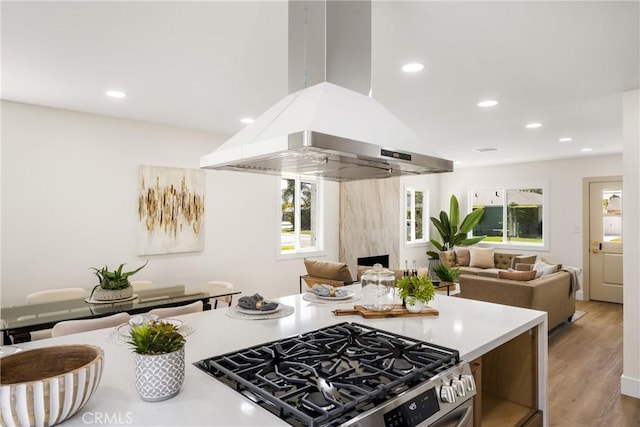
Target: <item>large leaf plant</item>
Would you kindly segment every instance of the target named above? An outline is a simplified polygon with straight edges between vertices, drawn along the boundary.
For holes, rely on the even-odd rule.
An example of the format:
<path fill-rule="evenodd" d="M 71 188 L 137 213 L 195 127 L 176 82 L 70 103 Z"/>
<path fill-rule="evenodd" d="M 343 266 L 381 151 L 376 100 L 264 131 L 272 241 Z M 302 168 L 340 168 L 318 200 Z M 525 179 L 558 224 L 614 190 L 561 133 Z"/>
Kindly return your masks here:
<path fill-rule="evenodd" d="M 456 246 L 469 246 L 477 243 L 487 236 L 476 236 L 471 238 L 467 238 L 468 234 L 480 221 L 484 213 L 484 208 L 480 207 L 474 210 L 465 217 L 460 225 L 460 215 L 458 199 L 455 195 L 451 195 L 450 202 L 449 215 L 444 211 L 440 212 L 439 218 L 433 217 L 429 217 L 432 223 L 440 235 L 441 241 L 434 239 L 430 239 L 431 244 L 439 251 L 426 251 L 430 258 L 439 259 L 439 252 L 449 250 Z"/>

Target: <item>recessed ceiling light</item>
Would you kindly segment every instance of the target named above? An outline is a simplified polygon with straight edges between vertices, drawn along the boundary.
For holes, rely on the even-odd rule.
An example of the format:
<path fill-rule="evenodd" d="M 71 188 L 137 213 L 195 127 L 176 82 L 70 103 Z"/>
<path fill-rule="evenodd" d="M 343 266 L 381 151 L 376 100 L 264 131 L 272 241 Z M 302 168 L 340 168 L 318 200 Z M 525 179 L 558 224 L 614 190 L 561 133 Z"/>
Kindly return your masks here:
<path fill-rule="evenodd" d="M 529 129 L 534 129 L 539 128 L 543 126 L 543 124 L 538 122 L 533 122 L 535 123 L 529 123 L 524 126 Z"/>
<path fill-rule="evenodd" d="M 558 139 L 559 142 L 571 142 L 572 140 L 572 138 L 570 137 L 563 137 Z"/>
<path fill-rule="evenodd" d="M 240 121 L 245 124 L 250 124 L 254 122 L 254 119 L 252 118 L 247 117 L 240 119 Z"/>
<path fill-rule="evenodd" d="M 117 98 L 123 98 L 127 96 L 126 93 L 123 92 L 118 90 L 108 90 L 107 92 L 106 90 L 106 95 L 110 97 Z"/>
<path fill-rule="evenodd" d="M 454 161 L 454 164 L 459 165 L 465 163 L 462 161 Z"/>
<path fill-rule="evenodd" d="M 420 63 L 409 63 L 402 66 L 402 71 L 410 73 L 416 72 L 420 71 L 424 69 L 424 64 Z"/>
<path fill-rule="evenodd" d="M 483 101 L 479 102 L 478 101 L 477 106 L 483 108 L 494 107 L 492 106 L 498 105 L 499 102 L 495 100 L 485 100 Z"/>
<path fill-rule="evenodd" d="M 581 151 L 584 152 L 588 152 L 592 151 L 592 148 L 582 148 Z"/>

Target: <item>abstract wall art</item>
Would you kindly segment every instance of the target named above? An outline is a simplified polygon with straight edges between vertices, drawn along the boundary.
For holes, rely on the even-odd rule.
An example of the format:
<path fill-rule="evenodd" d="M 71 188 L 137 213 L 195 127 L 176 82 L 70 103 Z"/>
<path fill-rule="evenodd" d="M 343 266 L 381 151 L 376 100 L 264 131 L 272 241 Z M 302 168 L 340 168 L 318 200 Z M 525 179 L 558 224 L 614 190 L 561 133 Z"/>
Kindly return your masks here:
<path fill-rule="evenodd" d="M 138 218 L 138 255 L 149 255 L 200 251 L 204 251 L 204 194 L 205 172 L 201 170 L 141 165 L 139 171 Z"/>

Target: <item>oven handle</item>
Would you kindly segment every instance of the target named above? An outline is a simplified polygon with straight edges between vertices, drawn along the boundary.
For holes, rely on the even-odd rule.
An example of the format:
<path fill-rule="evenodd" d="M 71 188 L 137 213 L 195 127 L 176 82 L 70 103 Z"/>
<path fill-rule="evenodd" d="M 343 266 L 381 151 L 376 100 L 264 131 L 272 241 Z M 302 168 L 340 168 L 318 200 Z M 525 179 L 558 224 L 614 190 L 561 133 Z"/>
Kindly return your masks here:
<path fill-rule="evenodd" d="M 473 426 L 473 399 L 468 399 L 465 403 L 452 410 L 442 418 L 431 424 L 430 427 L 469 427 Z"/>

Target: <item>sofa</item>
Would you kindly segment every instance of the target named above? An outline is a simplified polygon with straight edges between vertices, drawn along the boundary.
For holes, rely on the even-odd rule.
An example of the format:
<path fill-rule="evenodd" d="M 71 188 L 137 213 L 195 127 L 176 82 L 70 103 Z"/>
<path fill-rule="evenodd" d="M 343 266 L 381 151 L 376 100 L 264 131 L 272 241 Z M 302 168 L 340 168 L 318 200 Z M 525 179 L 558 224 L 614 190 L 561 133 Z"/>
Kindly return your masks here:
<path fill-rule="evenodd" d="M 572 287 L 570 273 L 562 270 L 529 280 L 518 280 L 503 278 L 488 277 L 468 274 L 461 275 L 459 279 L 460 292 L 459 297 L 544 311 L 548 313 L 548 326 L 549 330 L 570 319 L 575 311 L 575 296 Z"/>
<path fill-rule="evenodd" d="M 548 313 L 548 328 L 551 329 L 571 318 L 575 311 L 575 292 L 578 286 L 576 276 L 569 270 L 563 269 L 561 264 L 556 264 L 536 255 L 507 253 L 496 251 L 492 248 L 472 247 L 461 247 L 440 253 L 440 261 L 448 266 L 458 268 L 462 273 L 459 279 L 459 297 L 544 311 Z"/>

